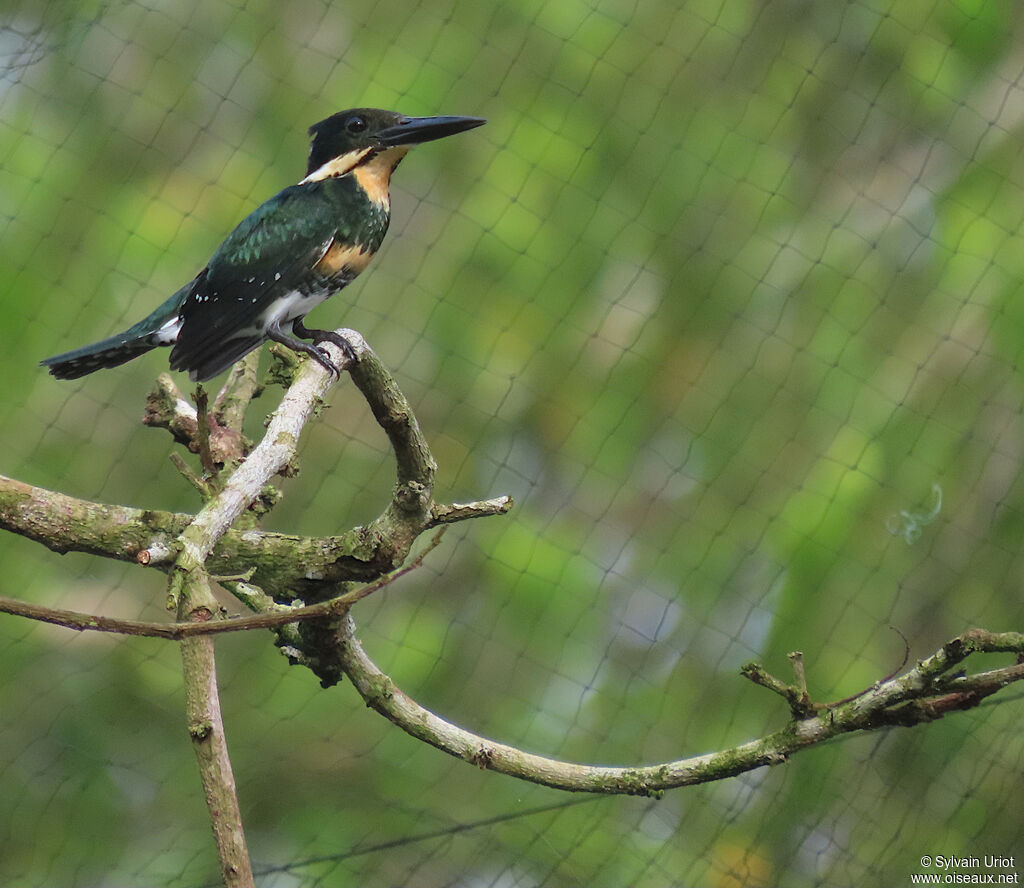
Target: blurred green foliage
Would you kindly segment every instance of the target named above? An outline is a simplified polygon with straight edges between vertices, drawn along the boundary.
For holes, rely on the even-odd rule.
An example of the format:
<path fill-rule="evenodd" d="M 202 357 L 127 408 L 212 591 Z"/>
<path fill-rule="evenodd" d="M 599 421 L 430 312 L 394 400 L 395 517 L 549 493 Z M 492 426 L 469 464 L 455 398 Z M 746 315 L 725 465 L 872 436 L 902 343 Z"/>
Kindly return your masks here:
<path fill-rule="evenodd" d="M 895 626 L 918 657 L 970 625 L 1021 630 L 1024 281 L 1021 23 L 1010 0 L 707 0 L 634 4 L 610 0 L 444 0 L 440 3 L 174 0 L 168 3 L 16 3 L 0 12 L 0 292 L 2 473 L 93 499 L 164 508 L 195 509 L 195 496 L 169 464 L 167 437 L 138 426 L 145 391 L 165 364 L 158 354 L 69 386 L 43 374 L 38 359 L 123 329 L 188 279 L 243 214 L 303 173 L 307 125 L 348 105 L 488 116 L 488 127 L 415 151 L 395 177 L 393 231 L 370 273 L 313 315 L 316 323 L 357 327 L 395 372 L 436 451 L 444 500 L 514 494 L 515 514 L 458 528 L 418 574 L 359 608 L 360 633 L 372 655 L 416 698 L 462 725 L 534 751 L 594 762 L 648 762 L 722 748 L 781 725 L 783 707 L 737 677 L 737 665 L 754 656 L 784 675 L 788 650 L 803 649 L 815 698 L 844 698 L 897 667 L 904 651 Z M 228 732 L 257 868 L 348 855 L 264 877 L 262 885 L 859 885 L 903 883 L 923 853 L 1013 853 L 1023 824 L 1015 783 L 1024 749 L 1011 700 L 916 730 L 850 740 L 800 755 L 784 767 L 650 801 L 604 798 L 380 850 L 371 846 L 557 803 L 562 795 L 453 763 L 378 720 L 344 686 L 326 693 L 258 637 L 219 641 Z M 15 885 L 200 885 L 218 872 L 183 722 L 177 652 L 167 643 L 85 637 L 4 617 L 0 637 L 0 883 Z M 303 471 L 272 518 L 274 528 L 317 535 L 369 519 L 381 508 L 394 476 L 385 439 L 345 384 L 303 446 Z M 160 577 L 2 537 L 0 592 L 57 606 L 156 620 L 164 597 Z"/>

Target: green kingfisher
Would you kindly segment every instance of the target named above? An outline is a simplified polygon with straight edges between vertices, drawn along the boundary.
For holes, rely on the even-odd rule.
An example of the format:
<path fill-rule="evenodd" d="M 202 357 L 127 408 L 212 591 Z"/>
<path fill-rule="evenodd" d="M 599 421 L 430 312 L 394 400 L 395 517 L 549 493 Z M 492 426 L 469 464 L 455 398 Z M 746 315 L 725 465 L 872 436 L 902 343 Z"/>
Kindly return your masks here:
<path fill-rule="evenodd" d="M 308 312 L 352 281 L 367 266 L 386 234 L 390 217 L 389 183 L 392 172 L 413 145 L 452 135 L 486 123 L 482 118 L 449 116 L 412 117 L 377 109 L 361 108 L 339 112 L 310 127 L 311 146 L 306 177 L 281 191 L 246 217 L 223 242 L 200 273 L 144 319 L 114 337 L 41 361 L 56 378 L 71 379 L 127 362 L 157 346 L 171 346 L 170 368 L 187 372 L 193 381 L 205 381 L 219 374 L 268 339 L 310 356 L 331 372 L 339 372 L 320 343 L 334 341 L 351 360 L 349 343 L 332 331 L 307 329 L 302 321 Z"/>

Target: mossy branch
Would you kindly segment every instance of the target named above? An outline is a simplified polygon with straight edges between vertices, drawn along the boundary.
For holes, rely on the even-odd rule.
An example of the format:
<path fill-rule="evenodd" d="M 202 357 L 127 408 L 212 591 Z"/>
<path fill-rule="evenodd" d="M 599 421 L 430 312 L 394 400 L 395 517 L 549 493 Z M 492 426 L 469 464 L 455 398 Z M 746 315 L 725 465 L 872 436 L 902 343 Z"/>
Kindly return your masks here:
<path fill-rule="evenodd" d="M 343 330 L 359 358 L 348 370 L 391 442 L 397 464 L 395 492 L 381 515 L 368 525 L 318 540 L 233 528 L 277 473 L 290 471 L 300 431 L 315 412 L 332 380 L 318 365 L 308 363 L 288 369 L 294 380 L 271 419 L 264 439 L 242 457 L 196 517 L 96 504 L 0 478 L 0 525 L 60 551 L 87 551 L 166 570 L 179 619 L 172 623 L 143 623 L 62 611 L 0 598 L 0 610 L 73 628 L 150 636 L 181 641 L 196 684 L 211 685 L 213 635 L 256 628 L 274 630 L 288 657 L 311 668 L 326 686 L 347 675 L 368 705 L 417 738 L 477 766 L 549 786 L 575 791 L 657 795 L 668 789 L 716 780 L 787 760 L 795 752 L 847 733 L 918 725 L 973 706 L 1024 676 L 1024 634 L 970 630 L 903 672 L 881 679 L 865 691 L 835 703 L 815 703 L 809 696 L 802 654 L 791 654 L 795 683 L 780 681 L 758 664 L 747 664 L 741 674 L 785 698 L 790 710 L 790 721 L 774 733 L 722 751 L 645 766 L 590 766 L 534 755 L 459 728 L 416 703 L 376 667 L 357 640 L 350 610 L 354 603 L 417 566 L 425 552 L 402 568 L 417 538 L 427 528 L 508 511 L 512 503 L 506 496 L 467 504 L 438 504 L 432 499 L 436 465 L 410 407 L 386 370 L 358 334 Z M 188 402 L 163 383 L 165 408 L 150 409 L 151 424 L 163 426 L 194 452 L 207 448 L 207 471 L 215 460 L 212 439 L 218 423 L 241 439 L 241 403 L 248 404 L 258 388 L 245 367 L 230 377 L 239 398 L 220 393 L 205 421 L 183 422 L 192 416 Z M 212 574 L 218 574 L 255 615 L 224 620 L 209 592 Z M 996 653 L 1016 653 L 1016 663 L 968 674 L 958 667 L 971 656 Z M 204 739 L 218 734 L 216 718 L 189 716 Z M 206 753 L 210 773 L 224 763 L 225 748 Z M 305 599 L 286 606 L 273 599 Z"/>
<path fill-rule="evenodd" d="M 347 616 L 341 653 L 343 670 L 369 706 L 413 736 L 474 765 L 547 786 L 571 791 L 656 796 L 670 789 L 719 780 L 760 768 L 785 763 L 792 754 L 842 735 L 891 727 L 909 727 L 933 721 L 951 712 L 972 708 L 989 696 L 1024 677 L 1024 633 L 993 633 L 975 628 L 955 638 L 905 672 L 877 683 L 858 695 L 802 718 L 793 717 L 787 725 L 772 734 L 717 752 L 652 765 L 615 767 L 578 764 L 543 757 L 476 735 L 437 716 L 403 693 L 369 658 L 356 638 L 354 622 Z M 955 668 L 975 654 L 1016 653 L 1017 663 L 968 675 Z M 789 687 L 776 680 L 766 682 L 754 679 L 790 700 Z M 748 664 L 742 672 L 747 675 L 752 667 Z"/>

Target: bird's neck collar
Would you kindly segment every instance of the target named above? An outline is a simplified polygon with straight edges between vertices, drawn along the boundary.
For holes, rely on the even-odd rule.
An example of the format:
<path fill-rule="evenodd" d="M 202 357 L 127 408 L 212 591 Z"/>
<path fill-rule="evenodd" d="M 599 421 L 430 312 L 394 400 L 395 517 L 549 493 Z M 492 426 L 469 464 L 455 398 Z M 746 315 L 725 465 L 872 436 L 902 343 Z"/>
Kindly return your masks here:
<path fill-rule="evenodd" d="M 409 146 L 402 145 L 381 149 L 367 147 L 348 152 L 333 158 L 310 172 L 300 181 L 300 185 L 308 184 L 351 174 L 371 199 L 378 203 L 388 205 L 388 190 L 391 173 L 409 150 Z"/>
<path fill-rule="evenodd" d="M 309 171 L 305 178 L 300 181 L 300 185 L 308 184 L 330 178 L 335 178 L 347 174 L 360 163 L 368 160 L 374 149 L 369 146 L 334 157 L 318 167 Z"/>

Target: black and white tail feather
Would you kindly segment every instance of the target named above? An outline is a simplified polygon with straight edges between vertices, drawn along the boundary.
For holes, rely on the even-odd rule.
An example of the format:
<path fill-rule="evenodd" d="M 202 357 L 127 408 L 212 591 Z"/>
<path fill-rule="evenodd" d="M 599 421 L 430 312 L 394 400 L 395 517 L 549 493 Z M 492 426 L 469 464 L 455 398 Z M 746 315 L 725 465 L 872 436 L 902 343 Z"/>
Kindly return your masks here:
<path fill-rule="evenodd" d="M 175 342 L 181 326 L 180 309 L 192 287 L 191 283 L 177 292 L 148 316 L 126 330 L 98 342 L 45 359 L 40 363 L 49 368 L 50 373 L 58 379 L 70 380 L 79 378 L 100 369 L 117 367 L 159 346 L 171 345 Z"/>

